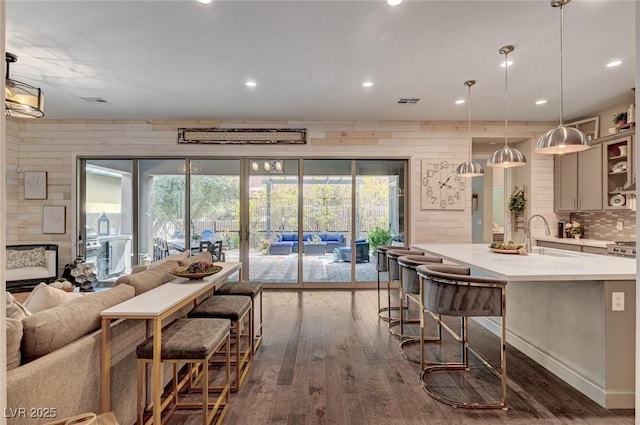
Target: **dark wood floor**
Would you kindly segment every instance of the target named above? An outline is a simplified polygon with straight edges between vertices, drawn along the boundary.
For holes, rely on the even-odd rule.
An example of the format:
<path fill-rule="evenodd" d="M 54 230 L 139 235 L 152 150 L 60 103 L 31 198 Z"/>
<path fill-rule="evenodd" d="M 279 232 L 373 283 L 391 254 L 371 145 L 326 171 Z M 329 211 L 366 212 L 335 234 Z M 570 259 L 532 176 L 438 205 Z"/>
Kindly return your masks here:
<path fill-rule="evenodd" d="M 634 423 L 634 410 L 605 410 L 573 389 L 516 350 L 508 347 L 509 410 L 486 411 L 458 409 L 439 403 L 426 395 L 420 386 L 417 374 L 419 368 L 402 357 L 398 348 L 398 340 L 389 334 L 386 323 L 377 318 L 376 291 L 363 290 L 359 291 L 310 291 L 300 292 L 264 291 L 265 337 L 246 382 L 240 392 L 232 396 L 232 407 L 224 421 L 225 425 L 256 424 L 309 425 L 313 424 L 370 425 L 432 424 L 437 425 L 537 424 L 546 425 L 576 424 L 587 425 L 630 425 Z M 497 395 L 498 380 L 475 362 L 471 370 L 451 377 L 441 374 L 435 383 L 442 392 L 470 398 Z M 498 353 L 497 338 L 477 326 L 471 326 L 472 341 L 495 360 Z M 183 411 L 174 413 L 169 424 L 200 424 L 202 419 L 199 415 Z M 451 340 L 445 340 L 440 347 L 429 348 L 429 356 L 453 357 L 457 352 Z"/>

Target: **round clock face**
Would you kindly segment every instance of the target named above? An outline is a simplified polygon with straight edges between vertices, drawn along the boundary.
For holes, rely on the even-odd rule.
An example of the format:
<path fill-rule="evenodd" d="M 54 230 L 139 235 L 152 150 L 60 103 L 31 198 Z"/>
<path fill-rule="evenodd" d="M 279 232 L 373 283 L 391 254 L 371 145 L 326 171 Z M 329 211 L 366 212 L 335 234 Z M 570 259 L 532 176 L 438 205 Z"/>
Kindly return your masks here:
<path fill-rule="evenodd" d="M 464 209 L 463 198 L 462 194 L 465 189 L 465 180 L 459 176 L 454 174 L 455 166 L 447 161 L 433 162 L 422 162 L 422 184 L 421 209 Z"/>

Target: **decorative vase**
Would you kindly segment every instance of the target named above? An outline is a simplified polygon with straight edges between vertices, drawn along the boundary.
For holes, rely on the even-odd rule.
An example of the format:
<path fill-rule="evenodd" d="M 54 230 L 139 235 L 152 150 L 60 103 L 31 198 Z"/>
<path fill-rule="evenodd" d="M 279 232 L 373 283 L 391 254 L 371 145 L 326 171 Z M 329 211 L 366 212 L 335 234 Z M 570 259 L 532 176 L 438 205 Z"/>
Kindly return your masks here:
<path fill-rule="evenodd" d="M 575 234 L 574 237 L 576 239 L 580 239 L 581 237 L 581 235 L 579 234 Z"/>

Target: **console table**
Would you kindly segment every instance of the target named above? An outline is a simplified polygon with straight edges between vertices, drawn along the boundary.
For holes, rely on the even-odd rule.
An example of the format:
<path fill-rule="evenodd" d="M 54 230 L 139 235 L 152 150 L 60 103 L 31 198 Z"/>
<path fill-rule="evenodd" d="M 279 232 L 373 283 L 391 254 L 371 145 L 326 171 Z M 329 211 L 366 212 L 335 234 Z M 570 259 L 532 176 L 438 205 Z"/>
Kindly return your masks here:
<path fill-rule="evenodd" d="M 101 411 L 106 412 L 110 410 L 111 330 L 110 324 L 112 320 L 121 319 L 153 320 L 153 358 L 151 378 L 151 391 L 153 407 L 153 425 L 161 425 L 161 395 L 162 391 L 161 372 L 161 339 L 162 321 L 189 304 L 194 303 L 197 298 L 223 284 L 231 274 L 241 270 L 241 263 L 222 262 L 214 264 L 224 267 L 221 271 L 202 280 L 191 280 L 184 278 L 178 278 L 109 308 L 101 312 L 102 320 L 102 358 L 101 381 Z"/>

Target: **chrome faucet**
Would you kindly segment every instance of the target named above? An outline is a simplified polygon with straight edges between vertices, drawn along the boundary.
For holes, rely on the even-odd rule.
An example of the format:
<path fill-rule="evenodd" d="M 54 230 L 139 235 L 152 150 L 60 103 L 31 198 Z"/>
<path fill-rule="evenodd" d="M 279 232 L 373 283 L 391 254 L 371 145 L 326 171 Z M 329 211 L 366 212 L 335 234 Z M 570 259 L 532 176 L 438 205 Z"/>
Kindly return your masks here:
<path fill-rule="evenodd" d="M 550 234 L 550 229 L 547 221 L 545 217 L 539 214 L 534 214 L 528 219 L 527 224 L 525 228 L 525 240 L 527 252 L 531 252 L 531 230 L 530 228 L 532 219 L 536 217 L 538 217 L 542 219 L 545 225 L 545 231 L 547 236 L 551 235 Z"/>

